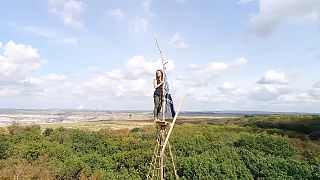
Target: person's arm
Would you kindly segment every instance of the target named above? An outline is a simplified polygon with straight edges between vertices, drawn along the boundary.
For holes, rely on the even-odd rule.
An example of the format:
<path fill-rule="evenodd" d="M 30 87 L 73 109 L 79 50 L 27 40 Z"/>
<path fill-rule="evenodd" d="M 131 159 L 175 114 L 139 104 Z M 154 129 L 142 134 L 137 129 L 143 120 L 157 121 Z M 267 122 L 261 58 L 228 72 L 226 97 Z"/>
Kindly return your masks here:
<path fill-rule="evenodd" d="M 158 85 L 157 82 L 157 80 L 155 78 L 153 85 L 154 83 L 154 87 L 155 89 L 162 85 L 164 82 L 165 81 L 161 81 Z"/>

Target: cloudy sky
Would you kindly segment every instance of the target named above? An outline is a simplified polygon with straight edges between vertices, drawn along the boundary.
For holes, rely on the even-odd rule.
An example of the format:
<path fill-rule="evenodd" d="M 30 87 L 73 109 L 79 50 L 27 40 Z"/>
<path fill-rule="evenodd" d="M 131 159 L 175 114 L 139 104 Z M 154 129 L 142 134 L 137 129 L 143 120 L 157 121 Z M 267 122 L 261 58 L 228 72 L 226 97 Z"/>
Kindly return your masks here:
<path fill-rule="evenodd" d="M 1 0 L 0 5 L 0 108 L 61 108 L 111 110 L 153 110 L 153 80 L 156 69 L 160 67 L 160 56 L 154 40 L 157 36 L 167 64 L 167 72 L 173 97 L 176 104 L 181 96 L 186 95 L 184 110 L 252 110 L 277 111 L 320 112 L 320 0 L 214 0 L 210 1 L 190 0 L 117 0 L 112 1 L 96 0 Z"/>

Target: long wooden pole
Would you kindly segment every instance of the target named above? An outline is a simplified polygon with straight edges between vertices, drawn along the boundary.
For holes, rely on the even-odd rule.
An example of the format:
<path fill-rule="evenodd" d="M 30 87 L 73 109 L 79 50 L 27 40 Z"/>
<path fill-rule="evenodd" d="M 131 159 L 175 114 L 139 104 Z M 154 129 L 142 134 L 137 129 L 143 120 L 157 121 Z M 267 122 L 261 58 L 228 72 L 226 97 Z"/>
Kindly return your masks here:
<path fill-rule="evenodd" d="M 160 180 L 164 180 L 164 155 L 161 156 L 160 154 Z M 163 145 L 166 137 L 165 138 L 166 128 L 165 130 L 166 126 L 162 126 L 161 128 L 161 132 L 159 133 L 161 133 L 160 138 L 161 145 L 159 150 L 161 151 Z"/>
<path fill-rule="evenodd" d="M 162 53 L 162 52 L 158 43 L 157 38 L 155 38 L 156 43 L 159 51 L 160 53 L 162 64 L 163 77 L 162 81 L 163 79 L 162 92 L 162 121 L 165 121 L 165 103 L 166 105 L 165 100 L 165 83 L 166 85 L 165 78 L 165 72 L 164 59 Z"/>
<path fill-rule="evenodd" d="M 163 74 L 161 75 L 163 76 L 162 79 L 163 82 L 162 87 L 162 121 L 165 122 L 165 71 L 164 60 L 161 49 L 158 43 L 157 38 L 155 38 L 156 43 L 161 57 L 162 65 Z M 163 153 L 162 156 L 160 151 L 160 180 L 164 180 L 164 157 Z M 166 129 L 164 128 L 167 126 L 163 126 L 162 128 L 161 126 L 163 132 L 161 133 L 160 148 L 161 146 L 160 150 L 161 150 L 164 144 L 165 137 L 165 133 Z"/>
<path fill-rule="evenodd" d="M 171 122 L 170 128 L 164 143 L 161 151 L 160 156 L 163 156 L 164 154 L 165 149 L 166 145 L 167 144 L 173 129 L 175 123 L 181 108 L 183 103 L 184 99 L 185 96 L 182 96 L 180 100 L 177 112 L 174 117 L 172 124 Z"/>
<path fill-rule="evenodd" d="M 179 177 L 176 170 L 175 165 L 175 164 L 172 151 L 171 149 L 171 145 L 170 144 L 168 140 L 168 143 L 169 151 L 171 158 L 171 159 L 173 166 L 175 176 L 176 180 L 179 180 Z"/>

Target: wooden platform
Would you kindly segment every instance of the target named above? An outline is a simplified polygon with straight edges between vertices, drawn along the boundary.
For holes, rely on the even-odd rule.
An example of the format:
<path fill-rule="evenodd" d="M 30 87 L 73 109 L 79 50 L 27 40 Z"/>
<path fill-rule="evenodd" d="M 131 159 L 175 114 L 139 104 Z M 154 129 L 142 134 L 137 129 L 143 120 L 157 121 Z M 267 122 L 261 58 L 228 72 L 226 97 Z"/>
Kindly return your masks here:
<path fill-rule="evenodd" d="M 155 121 L 155 124 L 159 126 L 165 126 L 170 125 L 170 123 L 166 121 Z"/>

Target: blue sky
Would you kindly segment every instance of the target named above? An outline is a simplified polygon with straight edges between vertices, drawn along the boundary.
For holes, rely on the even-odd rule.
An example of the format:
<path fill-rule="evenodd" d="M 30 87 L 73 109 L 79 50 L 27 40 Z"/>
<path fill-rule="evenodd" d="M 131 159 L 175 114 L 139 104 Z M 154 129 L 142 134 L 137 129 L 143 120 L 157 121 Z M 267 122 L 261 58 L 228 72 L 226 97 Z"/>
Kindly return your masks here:
<path fill-rule="evenodd" d="M 151 110 L 153 106 L 153 89 L 152 84 L 155 72 L 160 66 L 160 56 L 154 40 L 157 37 L 164 55 L 165 60 L 169 62 L 167 68 L 172 93 L 176 104 L 181 96 L 186 95 L 184 110 L 249 110 L 319 112 L 320 98 L 320 1 L 316 0 L 226 0 L 222 1 L 170 0 L 161 1 L 157 0 L 106 1 L 98 0 L 31 0 L 27 1 L 3 0 L 0 5 L 0 108 L 60 108 L 112 110 Z"/>

